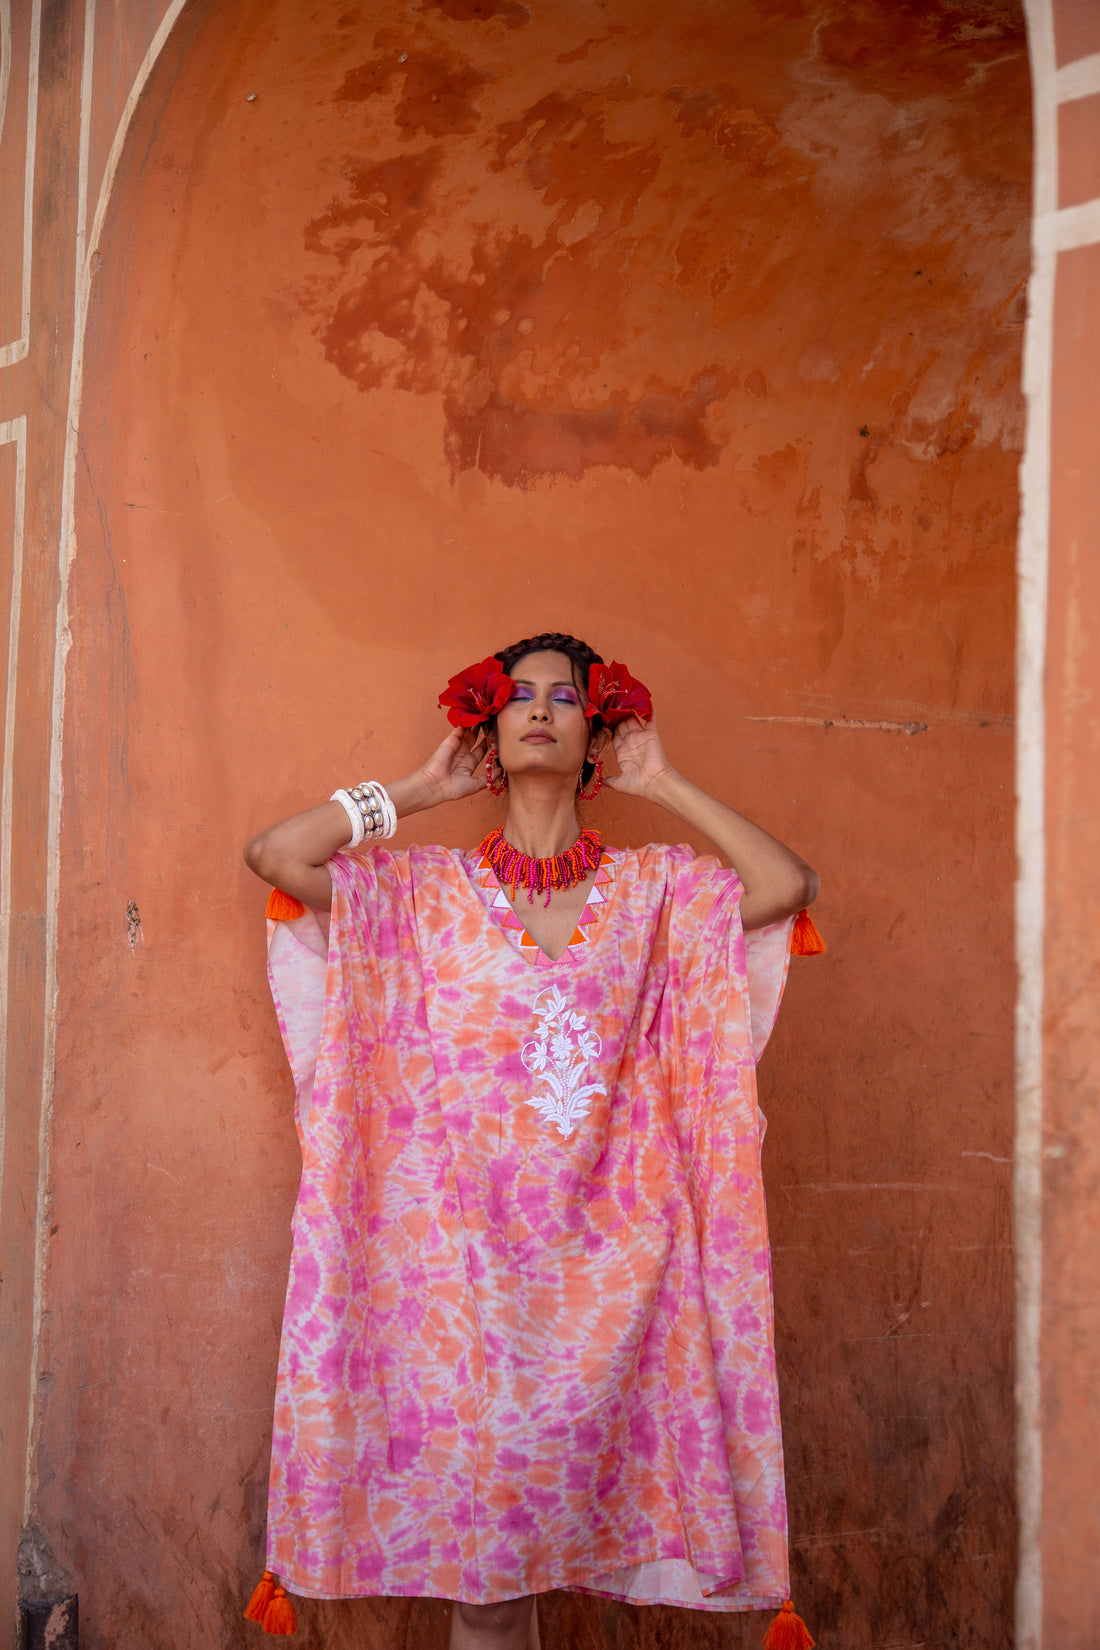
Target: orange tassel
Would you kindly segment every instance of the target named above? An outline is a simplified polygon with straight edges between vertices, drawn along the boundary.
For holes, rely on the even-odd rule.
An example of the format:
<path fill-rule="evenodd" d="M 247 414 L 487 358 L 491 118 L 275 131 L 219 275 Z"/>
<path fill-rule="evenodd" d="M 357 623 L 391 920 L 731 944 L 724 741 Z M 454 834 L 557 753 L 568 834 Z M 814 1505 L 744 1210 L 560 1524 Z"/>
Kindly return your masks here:
<path fill-rule="evenodd" d="M 300 901 L 278 888 L 272 888 L 268 898 L 265 915 L 267 919 L 277 921 L 291 921 L 302 917 L 306 912 L 306 906 Z"/>
<path fill-rule="evenodd" d="M 810 956 L 824 954 L 828 948 L 815 926 L 807 910 L 803 909 L 796 916 L 791 938 L 791 955 L 801 955 Z"/>
<path fill-rule="evenodd" d="M 773 1620 L 769 1626 L 763 1641 L 764 1650 L 811 1650 L 815 1643 L 802 1619 L 794 1610 L 792 1601 L 788 1599 L 783 1602 L 780 1613 Z"/>
<path fill-rule="evenodd" d="M 269 1570 L 265 1570 L 261 1581 L 254 1590 L 243 1617 L 254 1622 L 261 1623 L 266 1609 L 274 1594 L 276 1584 L 273 1573 Z"/>
<path fill-rule="evenodd" d="M 262 1625 L 265 1632 L 272 1635 L 288 1636 L 296 1633 L 297 1629 L 295 1612 L 283 1586 L 277 1586 L 263 1616 Z"/>

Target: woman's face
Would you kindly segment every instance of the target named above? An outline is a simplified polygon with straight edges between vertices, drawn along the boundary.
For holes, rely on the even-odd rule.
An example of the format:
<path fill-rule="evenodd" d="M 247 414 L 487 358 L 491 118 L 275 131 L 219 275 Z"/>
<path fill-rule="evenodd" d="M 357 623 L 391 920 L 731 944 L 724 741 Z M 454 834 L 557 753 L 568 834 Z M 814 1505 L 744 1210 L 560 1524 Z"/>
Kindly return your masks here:
<path fill-rule="evenodd" d="M 577 687 L 570 658 L 557 650 L 528 654 L 513 665 L 511 673 L 515 686 L 510 702 L 497 714 L 496 743 L 501 765 L 509 775 L 544 772 L 568 777 L 578 774 L 591 749 L 601 742 L 598 735 L 593 739 L 590 722 L 585 715 L 585 698 Z"/>

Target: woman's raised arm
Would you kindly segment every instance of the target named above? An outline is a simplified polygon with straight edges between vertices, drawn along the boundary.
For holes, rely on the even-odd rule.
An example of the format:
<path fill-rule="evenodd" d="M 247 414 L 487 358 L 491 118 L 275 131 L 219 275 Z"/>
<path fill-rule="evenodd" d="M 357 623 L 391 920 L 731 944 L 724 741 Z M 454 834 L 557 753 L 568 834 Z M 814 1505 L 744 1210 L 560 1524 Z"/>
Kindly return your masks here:
<path fill-rule="evenodd" d="M 331 904 L 331 878 L 326 863 L 351 840 L 351 828 L 347 814 L 339 802 L 327 801 L 260 832 L 244 848 L 245 863 L 262 879 L 316 909 L 328 910 Z M 398 818 L 479 792 L 482 783 L 473 775 L 484 754 L 485 733 L 454 729 L 424 765 L 406 778 L 386 783 L 386 788 Z"/>
<path fill-rule="evenodd" d="M 653 719 L 644 724 L 635 718 L 616 727 L 613 747 L 621 772 L 606 782 L 616 790 L 655 801 L 713 842 L 740 877 L 745 890 L 740 905 L 744 930 L 758 929 L 800 910 L 817 898 L 820 884 L 816 873 L 794 852 L 744 816 L 707 794 L 672 767 L 664 753 Z"/>

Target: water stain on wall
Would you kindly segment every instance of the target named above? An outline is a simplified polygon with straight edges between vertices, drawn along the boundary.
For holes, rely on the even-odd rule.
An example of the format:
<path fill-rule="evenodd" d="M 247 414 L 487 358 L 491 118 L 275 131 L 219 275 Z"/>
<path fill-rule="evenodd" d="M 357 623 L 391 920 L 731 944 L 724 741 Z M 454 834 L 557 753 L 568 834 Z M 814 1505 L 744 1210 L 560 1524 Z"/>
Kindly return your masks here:
<path fill-rule="evenodd" d="M 605 44 L 627 33 L 626 24 L 613 24 L 603 35 L 590 37 L 576 47 L 559 53 L 555 60 L 558 64 L 567 65 L 582 61 L 586 58 L 591 48 Z"/>
<path fill-rule="evenodd" d="M 520 28 L 531 21 L 531 9 L 517 0 L 424 0 L 420 10 L 440 12 L 450 20 L 459 22 L 484 21 L 499 18 L 510 29 Z"/>
<path fill-rule="evenodd" d="M 610 465 L 646 478 L 662 463 L 711 470 L 732 446 L 747 457 L 776 415 L 758 365 L 761 339 L 778 343 L 772 402 L 785 400 L 796 381 L 834 382 L 842 360 L 866 362 L 864 403 L 826 463 L 841 496 L 821 505 L 841 534 L 824 534 L 820 555 L 839 553 L 859 577 L 876 578 L 884 557 L 907 568 L 911 532 L 929 533 L 927 509 L 879 508 L 901 486 L 934 487 L 933 467 L 957 460 L 972 443 L 1015 438 L 997 423 L 1006 407 L 1002 381 L 1016 355 L 1001 323 L 1002 295 L 987 271 L 966 269 L 956 219 L 968 213 L 975 182 L 938 134 L 944 113 L 933 92 L 943 54 L 966 87 L 1004 69 L 1006 42 L 1019 52 L 1018 21 L 997 5 L 944 4 L 933 19 L 904 5 L 889 18 L 898 45 L 886 63 L 868 44 L 884 26 L 881 5 L 854 0 L 867 27 L 845 33 L 823 22 L 784 102 L 747 65 L 720 53 L 669 59 L 667 80 L 641 74 L 615 22 L 547 61 L 559 67 L 516 82 L 501 54 L 504 12 L 421 6 L 415 24 L 378 27 L 366 59 L 334 69 L 330 94 L 346 149 L 328 203 L 306 225 L 307 272 L 294 289 L 327 362 L 366 395 L 400 391 L 431 399 L 443 415 L 442 450 L 452 478 L 472 468 L 518 489 Z M 840 107 L 877 124 L 875 174 L 860 172 L 860 142 L 836 124 Z M 843 322 L 851 334 L 838 356 L 832 291 L 851 286 L 861 299 Z M 816 274 L 794 311 L 776 296 L 806 269 L 810 233 Z M 948 198 L 954 205 L 931 214 L 936 228 L 908 253 L 914 223 Z M 955 372 L 955 332 L 971 335 L 966 370 Z M 754 511 L 770 507 L 763 473 L 756 475 Z M 902 395 L 888 383 L 897 369 L 907 387 Z"/>
<path fill-rule="evenodd" d="M 616 111 L 642 101 L 625 74 L 595 90 L 564 88 L 548 93 L 512 119 L 483 123 L 480 166 L 504 183 L 506 210 L 490 223 L 449 214 L 453 153 L 444 142 L 370 161 L 351 156 L 344 165 L 344 191 L 306 226 L 306 247 L 337 271 L 300 296 L 314 314 L 325 357 L 364 392 L 389 387 L 443 395 L 446 453 L 453 475 L 473 467 L 512 486 L 527 487 L 544 474 L 578 476 L 593 465 L 621 465 L 645 477 L 667 458 L 701 469 L 717 464 L 726 437 L 709 423 L 709 409 L 728 395 L 737 376 L 720 358 L 687 360 L 678 382 L 658 370 L 625 373 L 614 352 L 625 343 L 622 296 L 636 265 L 652 261 L 654 232 L 631 233 L 639 205 L 652 189 L 661 165 L 660 143 L 608 135 Z M 335 102 L 393 99 L 392 121 L 401 136 L 471 134 L 481 123 L 475 100 L 493 78 L 458 56 L 409 48 L 388 50 L 344 74 Z M 733 149 L 753 168 L 766 165 L 779 140 L 747 111 L 731 121 L 723 93 L 708 90 L 689 127 Z M 672 199 L 661 212 L 663 231 L 678 213 Z M 674 130 L 670 114 L 657 105 L 659 124 Z M 652 109 L 641 124 L 653 128 Z"/>
<path fill-rule="evenodd" d="M 478 113 L 471 99 L 491 78 L 467 63 L 459 63 L 425 51 L 409 49 L 387 53 L 347 72 L 335 98 L 336 102 L 362 101 L 387 92 L 398 77 L 403 81 L 403 91 L 393 114 L 394 124 L 404 133 L 424 132 L 435 137 L 472 131 L 478 123 Z"/>
<path fill-rule="evenodd" d="M 1010 0 L 974 3 L 969 0 L 945 0 L 932 7 L 919 0 L 898 0 L 886 9 L 874 0 L 856 0 L 819 30 L 818 43 L 823 59 L 852 73 L 886 95 L 911 97 L 932 92 L 941 95 L 970 85 L 1007 50 L 1018 51 L 1024 45 L 1025 33 L 1021 8 Z"/>
<path fill-rule="evenodd" d="M 690 89 L 679 86 L 670 89 L 665 96 L 674 107 L 676 123 L 686 138 L 702 134 L 710 140 L 718 151 L 741 166 L 749 177 L 758 177 L 771 170 L 782 158 L 782 145 L 780 135 L 774 126 L 755 110 L 741 106 L 736 92 L 728 86 Z"/>

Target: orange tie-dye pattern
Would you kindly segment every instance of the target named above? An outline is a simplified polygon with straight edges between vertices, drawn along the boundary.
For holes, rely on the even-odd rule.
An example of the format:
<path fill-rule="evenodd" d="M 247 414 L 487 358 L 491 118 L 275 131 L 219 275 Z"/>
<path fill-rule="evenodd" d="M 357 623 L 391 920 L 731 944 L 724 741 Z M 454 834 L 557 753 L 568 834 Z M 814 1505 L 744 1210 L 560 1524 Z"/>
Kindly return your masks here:
<path fill-rule="evenodd" d="M 327 958 L 316 919 L 269 924 L 272 985 L 296 1085 L 303 1168 L 278 1377 L 269 1510 L 268 1563 L 291 1591 L 311 1596 L 422 1595 L 486 1602 L 561 1587 L 711 1610 L 765 1609 L 787 1596 L 786 1525 L 754 1066 L 783 992 L 791 922 L 743 937 L 737 876 L 687 847 L 609 851 L 571 947 L 554 963 L 532 945 L 477 858 L 433 848 L 337 855 Z"/>

